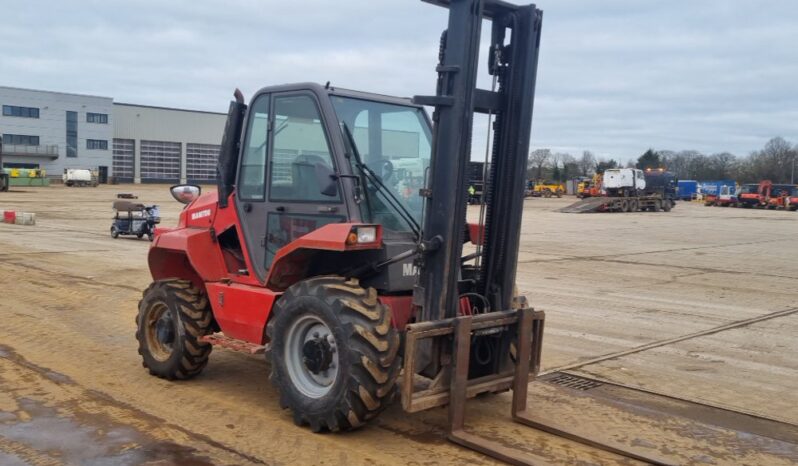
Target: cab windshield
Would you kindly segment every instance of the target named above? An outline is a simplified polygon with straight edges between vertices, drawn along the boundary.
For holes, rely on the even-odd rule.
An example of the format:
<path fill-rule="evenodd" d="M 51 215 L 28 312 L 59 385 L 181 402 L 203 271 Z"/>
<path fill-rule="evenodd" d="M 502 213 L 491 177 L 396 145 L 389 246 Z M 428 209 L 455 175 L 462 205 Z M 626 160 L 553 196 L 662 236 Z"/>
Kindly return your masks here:
<path fill-rule="evenodd" d="M 361 180 L 366 192 L 360 204 L 362 215 L 371 222 L 380 224 L 387 229 L 397 231 L 412 231 L 410 224 L 402 218 L 402 213 L 393 204 L 393 198 L 400 203 L 417 224 L 421 224 L 422 200 L 418 190 L 423 187 L 426 171 L 429 166 L 431 149 L 431 131 L 423 110 L 416 107 L 338 96 L 331 96 L 340 123 L 350 130 L 361 162 L 378 176 L 382 183 L 375 183 L 364 176 Z M 353 173 L 359 174 L 356 160 L 351 159 Z"/>

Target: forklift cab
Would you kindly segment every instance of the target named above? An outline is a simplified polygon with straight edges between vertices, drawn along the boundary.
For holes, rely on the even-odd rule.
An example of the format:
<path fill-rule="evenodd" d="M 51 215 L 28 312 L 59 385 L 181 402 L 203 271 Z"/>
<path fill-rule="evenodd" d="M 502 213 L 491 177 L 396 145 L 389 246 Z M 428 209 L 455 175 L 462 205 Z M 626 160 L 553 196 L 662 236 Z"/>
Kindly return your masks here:
<path fill-rule="evenodd" d="M 423 108 L 406 99 L 338 89 L 316 84 L 304 83 L 263 88 L 252 98 L 242 122 L 241 147 L 237 171 L 235 204 L 256 276 L 261 280 L 266 276 L 278 250 L 298 238 L 327 224 L 345 222 L 381 225 L 385 247 L 380 254 L 390 257 L 413 247 L 417 239 L 422 212 L 419 190 L 423 186 L 430 159 L 432 134 L 430 122 Z M 375 277 L 372 285 L 381 290 L 411 290 L 413 275 L 403 278 L 402 263 L 390 268 L 385 272 L 394 277 Z M 220 201 L 227 191 L 220 186 Z"/>

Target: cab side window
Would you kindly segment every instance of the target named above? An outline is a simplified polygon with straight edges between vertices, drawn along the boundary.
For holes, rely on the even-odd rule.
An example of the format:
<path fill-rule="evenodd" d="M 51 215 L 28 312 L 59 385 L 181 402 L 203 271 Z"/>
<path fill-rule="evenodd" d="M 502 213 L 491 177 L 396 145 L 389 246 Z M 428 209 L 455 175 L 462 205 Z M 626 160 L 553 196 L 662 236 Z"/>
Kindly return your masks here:
<path fill-rule="evenodd" d="M 241 166 L 238 183 L 238 196 L 244 200 L 252 200 L 256 201 L 265 199 L 265 186 L 266 164 L 268 149 L 269 105 L 270 95 L 262 95 L 252 104 L 246 133 L 247 139 L 242 155 Z"/>
<path fill-rule="evenodd" d="M 318 108 L 313 98 L 307 95 L 289 95 L 275 98 L 274 109 L 274 132 L 273 153 L 270 163 L 270 181 L 269 186 L 270 200 L 277 200 L 307 202 L 339 202 L 340 198 L 339 191 L 334 176 L 334 167 L 328 143 Z"/>

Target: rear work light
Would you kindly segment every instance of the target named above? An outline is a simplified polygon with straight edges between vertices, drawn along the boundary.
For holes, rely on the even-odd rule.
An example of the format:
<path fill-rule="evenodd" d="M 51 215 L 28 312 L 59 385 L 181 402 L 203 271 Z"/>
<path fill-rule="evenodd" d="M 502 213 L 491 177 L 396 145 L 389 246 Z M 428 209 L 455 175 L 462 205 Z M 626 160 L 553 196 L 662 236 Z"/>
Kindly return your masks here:
<path fill-rule="evenodd" d="M 373 226 L 360 226 L 358 227 L 354 227 L 347 236 L 346 244 L 351 245 L 372 243 L 377 240 L 377 227 Z"/>

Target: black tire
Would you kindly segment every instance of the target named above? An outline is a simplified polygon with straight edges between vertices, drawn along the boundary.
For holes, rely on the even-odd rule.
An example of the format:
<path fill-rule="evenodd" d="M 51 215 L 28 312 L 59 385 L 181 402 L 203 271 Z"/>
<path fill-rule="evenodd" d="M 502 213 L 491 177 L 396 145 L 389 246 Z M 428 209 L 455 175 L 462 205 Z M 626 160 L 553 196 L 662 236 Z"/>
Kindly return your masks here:
<path fill-rule="evenodd" d="M 144 234 L 145 233 L 138 233 L 137 232 L 136 237 L 139 239 L 143 238 Z"/>
<path fill-rule="evenodd" d="M 148 240 L 151 242 L 154 240 L 154 234 L 152 232 L 148 232 L 147 235 Z"/>
<path fill-rule="evenodd" d="M 659 212 L 662 208 L 662 201 L 660 200 L 655 200 L 651 209 L 654 212 Z"/>
<path fill-rule="evenodd" d="M 629 210 L 629 201 L 626 199 L 622 199 L 620 202 L 620 212 L 628 212 Z"/>
<path fill-rule="evenodd" d="M 347 280 L 336 275 L 307 279 L 290 287 L 275 305 L 267 330 L 271 345 L 271 381 L 279 391 L 281 408 L 292 410 L 294 422 L 298 425 L 308 425 L 315 433 L 322 430 L 343 431 L 359 427 L 382 411 L 393 400 L 401 362 L 399 333 L 392 327 L 390 309 L 378 302 L 376 290 L 362 288 L 356 279 Z M 310 359 L 307 345 L 329 341 L 335 345 L 328 352 L 335 354 L 336 359 L 324 358 L 326 366 L 316 366 L 314 373 L 309 366 Z M 320 392 L 309 395 L 307 382 L 301 382 L 300 378 L 328 376 L 328 369 L 334 372 L 326 386 L 318 385 Z M 308 336 L 315 327 L 304 333 L 296 330 L 307 319 L 320 322 L 329 333 L 326 338 L 313 332 L 312 343 Z M 302 346 L 302 364 L 296 365 L 296 351 L 291 350 L 298 340 Z"/>
<path fill-rule="evenodd" d="M 110 231 L 111 237 L 115 239 L 118 238 L 119 234 L 119 232 L 116 226 L 111 226 Z"/>
<path fill-rule="evenodd" d="M 552 192 L 550 190 L 546 189 L 543 193 L 543 197 L 548 198 L 550 198 L 552 196 Z"/>
<path fill-rule="evenodd" d="M 632 212 L 636 212 L 639 210 L 639 206 L 638 201 L 637 199 L 631 199 L 629 202 L 629 211 Z"/>
<path fill-rule="evenodd" d="M 143 360 L 143 366 L 149 369 L 150 374 L 170 380 L 191 378 L 199 374 L 205 367 L 213 345 L 199 341 L 200 337 L 213 332 L 213 316 L 207 297 L 188 280 L 165 280 L 154 282 L 144 291 L 136 321 L 137 326 L 136 337 L 139 343 L 138 351 Z"/>
<path fill-rule="evenodd" d="M 662 209 L 664 212 L 668 212 L 672 209 L 673 205 L 673 201 L 667 199 L 663 201 L 662 205 Z"/>

